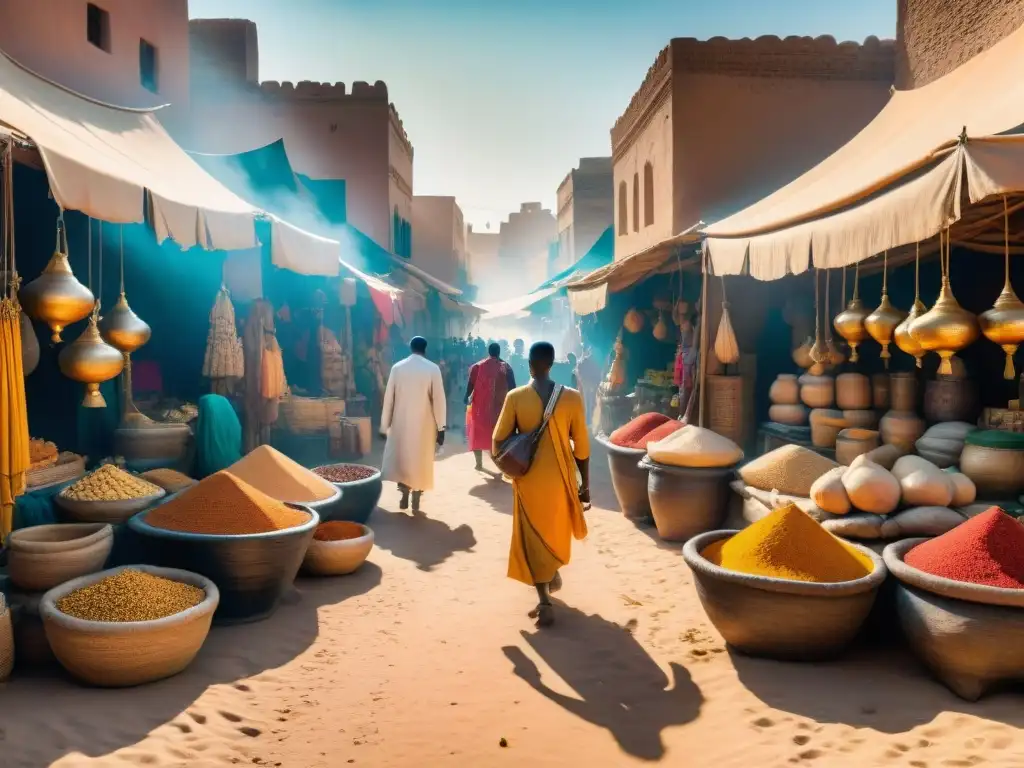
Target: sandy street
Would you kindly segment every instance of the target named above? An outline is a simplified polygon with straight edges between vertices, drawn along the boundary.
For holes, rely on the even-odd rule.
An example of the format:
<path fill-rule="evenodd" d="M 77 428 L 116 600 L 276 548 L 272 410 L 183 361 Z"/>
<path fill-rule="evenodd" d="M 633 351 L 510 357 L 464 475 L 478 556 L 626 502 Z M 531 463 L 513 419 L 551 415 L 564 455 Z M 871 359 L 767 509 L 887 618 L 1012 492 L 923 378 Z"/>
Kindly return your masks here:
<path fill-rule="evenodd" d="M 929 679 L 904 652 L 863 647 L 839 664 L 804 666 L 738 658 L 728 653 L 704 617 L 677 546 L 664 546 L 616 514 L 602 456 L 595 456 L 595 500 L 589 540 L 577 546 L 560 597 L 573 607 L 560 609 L 557 627 L 538 635 L 525 613 L 534 606 L 532 591 L 505 578 L 511 490 L 474 472 L 472 457 L 452 446 L 438 468 L 439 489 L 425 497 L 423 519 L 398 512 L 395 488 L 389 488 L 371 522 L 379 543 L 366 566 L 354 576 L 322 581 L 301 580 L 286 605 L 265 623 L 214 630 L 198 659 L 183 675 L 161 683 L 121 692 L 83 689 L 63 678 L 18 677 L 0 691 L 0 766 L 211 766 L 231 764 L 312 768 L 346 766 L 625 766 L 655 763 L 724 768 L 816 765 L 830 768 L 1024 766 L 1024 710 L 1018 695 L 1006 694 L 969 706 Z"/>

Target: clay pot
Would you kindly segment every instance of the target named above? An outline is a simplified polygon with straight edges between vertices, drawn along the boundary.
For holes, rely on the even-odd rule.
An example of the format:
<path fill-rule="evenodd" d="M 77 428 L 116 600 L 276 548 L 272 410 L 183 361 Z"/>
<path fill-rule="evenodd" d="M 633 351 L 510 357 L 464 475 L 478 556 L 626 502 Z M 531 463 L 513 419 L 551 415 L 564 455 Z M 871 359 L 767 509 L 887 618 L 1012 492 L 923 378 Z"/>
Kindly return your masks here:
<path fill-rule="evenodd" d="M 987 500 L 1015 500 L 1024 490 L 1024 451 L 995 448 L 966 444 L 960 456 L 960 471 L 973 481 L 977 489 L 977 498 Z"/>
<path fill-rule="evenodd" d="M 977 393 L 973 384 L 969 379 L 938 375 L 936 379 L 927 383 L 924 401 L 924 415 L 929 422 L 973 422 L 977 414 Z"/>
<path fill-rule="evenodd" d="M 807 369 L 811 367 L 815 364 L 810 355 L 810 350 L 813 343 L 813 339 L 808 339 L 805 343 L 798 347 L 793 351 L 792 358 L 796 365 L 803 369 Z"/>
<path fill-rule="evenodd" d="M 841 411 L 821 408 L 813 410 L 810 415 L 811 439 L 814 446 L 824 448 L 834 448 L 839 432 L 848 426 Z"/>
<path fill-rule="evenodd" d="M 772 384 L 769 390 L 769 397 L 772 404 L 777 405 L 797 405 L 800 401 L 800 390 L 796 375 L 792 374 L 780 374 Z"/>
<path fill-rule="evenodd" d="M 872 399 L 872 393 L 870 380 L 866 375 L 858 373 L 843 373 L 836 378 L 835 387 L 836 403 L 838 407 L 844 410 L 863 410 L 871 407 Z"/>
<path fill-rule="evenodd" d="M 847 428 L 838 433 L 836 444 L 836 459 L 841 465 L 849 466 L 856 457 L 869 452 L 879 447 L 880 435 L 878 431 L 858 428 Z"/>
<path fill-rule="evenodd" d="M 599 438 L 595 438 L 607 449 L 609 470 L 613 488 L 621 511 L 626 518 L 636 521 L 644 520 L 650 517 L 651 511 L 647 490 L 648 480 L 647 470 L 639 467 L 637 463 L 646 456 L 646 450 L 618 446 Z"/>
<path fill-rule="evenodd" d="M 803 426 L 807 424 L 809 411 L 804 405 L 800 404 L 791 405 L 775 404 L 769 407 L 768 417 L 770 421 L 780 424 L 792 426 Z"/>
<path fill-rule="evenodd" d="M 877 412 L 873 410 L 843 410 L 843 418 L 848 423 L 850 428 L 873 429 L 877 429 L 879 418 Z"/>
<path fill-rule="evenodd" d="M 899 412 L 913 412 L 917 410 L 917 384 L 916 375 L 912 373 L 894 373 L 890 375 L 891 410 Z"/>
<path fill-rule="evenodd" d="M 872 390 L 873 408 L 880 411 L 888 410 L 890 405 L 890 398 L 891 386 L 890 379 L 888 374 L 879 373 L 872 376 Z"/>
<path fill-rule="evenodd" d="M 913 452 L 915 443 L 923 434 L 926 426 L 924 420 L 911 411 L 903 411 L 891 410 L 881 419 L 880 427 L 883 443 L 893 445 L 908 453 Z"/>
<path fill-rule="evenodd" d="M 640 463 L 640 467 L 649 472 L 648 491 L 652 513 L 659 536 L 663 541 L 684 542 L 697 535 L 720 528 L 726 517 L 729 495 L 729 481 L 733 474 L 733 467 L 715 468 L 683 468 L 659 464 L 646 457 Z"/>
<path fill-rule="evenodd" d="M 835 380 L 828 376 L 818 376 L 806 374 L 799 378 L 800 388 L 800 397 L 804 404 L 811 408 L 819 409 L 828 408 L 833 405 L 835 394 Z"/>

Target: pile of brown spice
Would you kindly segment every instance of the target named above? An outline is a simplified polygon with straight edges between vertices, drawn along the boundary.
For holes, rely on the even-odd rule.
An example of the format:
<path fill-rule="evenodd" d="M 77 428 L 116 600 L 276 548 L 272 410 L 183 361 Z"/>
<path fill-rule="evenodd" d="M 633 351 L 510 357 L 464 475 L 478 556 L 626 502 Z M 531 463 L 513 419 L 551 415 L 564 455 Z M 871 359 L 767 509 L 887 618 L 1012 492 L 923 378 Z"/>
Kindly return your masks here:
<path fill-rule="evenodd" d="M 335 494 L 336 490 L 331 484 L 270 446 L 264 445 L 257 448 L 229 467 L 227 471 L 271 497 L 283 501 L 301 503 L 326 500 Z"/>
<path fill-rule="evenodd" d="M 366 479 L 375 475 L 379 471 L 372 467 L 356 464 L 333 464 L 316 467 L 312 471 L 319 476 L 333 483 L 341 483 L 352 482 Z"/>
<path fill-rule="evenodd" d="M 179 613 L 200 604 L 206 598 L 206 592 L 202 588 L 168 579 L 133 569 L 126 569 L 105 578 L 91 585 L 73 591 L 56 602 L 56 608 L 64 614 L 84 620 L 104 622 L 139 622 L 156 620 Z"/>
<path fill-rule="evenodd" d="M 260 491 L 225 469 L 206 478 L 193 487 L 147 513 L 145 520 L 150 526 L 180 532 L 213 535 L 243 535 L 284 530 L 302 525 L 310 520 L 309 513 L 292 508 Z"/>
<path fill-rule="evenodd" d="M 362 525 L 354 522 L 346 521 L 329 521 L 319 524 L 314 534 L 314 539 L 320 541 L 338 541 L 349 540 L 359 538 L 365 535 Z"/>

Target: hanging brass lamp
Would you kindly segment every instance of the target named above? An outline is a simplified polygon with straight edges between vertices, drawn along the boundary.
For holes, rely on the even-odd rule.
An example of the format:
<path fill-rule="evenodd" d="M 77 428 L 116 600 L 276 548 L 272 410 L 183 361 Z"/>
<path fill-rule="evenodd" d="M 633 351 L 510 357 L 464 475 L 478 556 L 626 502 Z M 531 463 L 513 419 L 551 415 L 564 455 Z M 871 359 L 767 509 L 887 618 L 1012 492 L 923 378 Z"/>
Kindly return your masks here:
<path fill-rule="evenodd" d="M 51 339 L 53 343 L 61 343 L 61 332 L 69 325 L 88 317 L 95 303 L 95 298 L 91 291 L 74 277 L 68 258 L 66 229 L 62 210 L 57 221 L 57 242 L 54 253 L 41 275 L 23 287 L 19 294 L 19 301 L 29 316 L 47 323 L 53 332 Z"/>
<path fill-rule="evenodd" d="M 99 390 L 99 384 L 119 376 L 124 367 L 124 357 L 121 352 L 103 340 L 98 327 L 98 307 L 90 319 L 85 331 L 72 343 L 62 350 L 58 357 L 58 365 L 65 376 L 86 385 L 86 395 L 81 405 L 88 408 L 102 408 L 106 406 L 106 402 Z"/>
<path fill-rule="evenodd" d="M 817 268 L 815 268 L 813 276 L 815 285 L 814 313 L 815 317 L 815 332 L 814 341 L 809 351 L 810 358 L 817 367 L 823 370 L 825 366 L 830 363 L 830 354 L 823 339 L 821 329 L 821 315 L 819 305 L 819 277 Z"/>
<path fill-rule="evenodd" d="M 859 358 L 857 347 L 868 338 L 864 322 L 870 312 L 864 308 L 859 296 L 859 262 L 855 267 L 853 295 L 845 310 L 838 314 L 833 321 L 836 332 L 847 341 L 851 349 L 850 362 L 857 362 Z"/>
<path fill-rule="evenodd" d="M 919 284 L 919 274 L 920 242 L 916 246 L 915 269 L 915 300 L 909 313 L 901 324 L 897 326 L 893 335 L 894 342 L 901 351 L 915 358 L 916 367 L 921 368 L 923 359 L 924 351 L 914 339 L 910 332 L 911 325 L 928 310 L 920 299 Z"/>
<path fill-rule="evenodd" d="M 127 355 L 131 354 L 148 342 L 151 336 L 151 328 L 133 312 L 126 299 L 124 273 L 123 224 L 120 229 L 120 293 L 118 301 L 112 309 L 104 315 L 100 323 L 100 331 L 105 341 Z M 102 243 L 102 222 L 100 228 L 100 237 Z"/>
<path fill-rule="evenodd" d="M 882 349 L 880 355 L 886 369 L 888 368 L 888 362 L 891 357 L 889 346 L 892 341 L 895 330 L 908 314 L 896 309 L 890 302 L 887 291 L 887 250 L 883 257 L 883 281 L 880 305 L 864 319 L 864 328 L 872 338 L 880 344 Z"/>
<path fill-rule="evenodd" d="M 977 318 L 958 304 L 952 292 L 949 278 L 950 238 L 947 232 L 945 259 L 942 254 L 942 235 L 940 231 L 940 263 L 944 261 L 942 283 L 939 295 L 934 306 L 914 322 L 909 331 L 913 338 L 925 352 L 936 352 L 942 358 L 937 372 L 942 375 L 952 375 L 952 365 L 950 359 L 957 352 L 968 346 L 977 339 L 979 332 Z"/>
<path fill-rule="evenodd" d="M 1003 379 L 1014 380 L 1015 374 L 1013 357 L 1019 344 L 1024 343 L 1024 304 L 1014 292 L 1010 278 L 1008 230 L 1008 215 L 1007 200 L 1004 195 L 1004 244 L 1005 278 L 1004 285 L 992 308 L 980 315 L 979 320 L 981 331 L 989 340 L 1001 346 L 1006 356 Z"/>

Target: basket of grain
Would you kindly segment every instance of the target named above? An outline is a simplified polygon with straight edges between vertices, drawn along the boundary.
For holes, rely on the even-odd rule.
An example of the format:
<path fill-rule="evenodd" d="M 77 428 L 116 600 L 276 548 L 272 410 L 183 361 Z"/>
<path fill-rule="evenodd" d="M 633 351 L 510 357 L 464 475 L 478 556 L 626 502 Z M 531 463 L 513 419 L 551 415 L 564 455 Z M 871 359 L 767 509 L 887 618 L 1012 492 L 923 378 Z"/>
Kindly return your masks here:
<path fill-rule="evenodd" d="M 986 693 L 1024 680 L 1024 554 L 1024 526 L 994 506 L 937 538 L 909 538 L 888 545 L 882 553 L 886 564 L 896 580 L 895 595 L 896 616 L 912 651 L 939 680 L 961 698 L 974 702 Z"/>
<path fill-rule="evenodd" d="M 228 472 L 274 499 L 290 504 L 298 505 L 315 510 L 321 518 L 331 513 L 341 500 L 341 490 L 311 470 L 304 467 L 270 445 L 261 445 L 226 469 Z"/>
<path fill-rule="evenodd" d="M 354 572 L 364 563 L 374 545 L 374 533 L 368 526 L 348 521 L 329 521 L 320 523 L 310 543 L 303 561 L 302 571 L 310 575 L 323 576 L 347 575 Z"/>
<path fill-rule="evenodd" d="M 15 648 L 13 628 L 11 613 L 3 593 L 0 593 L 0 682 L 5 682 L 13 671 Z"/>
<path fill-rule="evenodd" d="M 169 677 L 185 669 L 197 654 L 206 638 L 220 598 L 217 586 L 208 578 L 187 571 L 142 565 L 131 565 L 77 578 L 52 589 L 41 598 L 39 609 L 49 644 L 57 660 L 72 676 L 87 684 L 104 687 L 133 686 Z"/>
<path fill-rule="evenodd" d="M 103 523 L 40 525 L 13 531 L 7 541 L 9 575 L 15 586 L 28 591 L 44 591 L 71 579 L 99 571 L 103 568 L 112 549 L 114 537 L 111 525 Z"/>
<path fill-rule="evenodd" d="M 838 539 L 793 504 L 779 508 L 742 531 L 728 530 L 713 531 L 693 537 L 683 547 L 683 558 L 693 572 L 698 597 L 711 621 L 729 645 L 746 655 L 802 661 L 811 661 L 835 657 L 851 643 L 867 619 L 887 572 L 881 558 L 869 549 Z"/>
<path fill-rule="evenodd" d="M 291 587 L 319 520 L 315 510 L 284 503 L 272 498 L 225 470 L 211 475 L 192 487 L 131 518 L 129 526 L 140 538 L 149 560 L 163 566 L 180 568 L 202 574 L 218 585 L 221 597 L 216 616 L 217 623 L 226 624 L 260 620 L 273 613 L 285 591 Z"/>
<path fill-rule="evenodd" d="M 71 521 L 87 523 L 96 522 L 115 524 L 123 522 L 139 511 L 152 505 L 166 495 L 164 489 L 127 472 L 111 464 L 102 466 L 61 491 L 55 498 L 55 502 Z"/>
<path fill-rule="evenodd" d="M 28 492 L 75 480 L 85 475 L 85 458 L 71 452 L 63 452 L 58 455 L 56 462 L 47 466 L 31 469 L 26 474 L 26 484 Z"/>
<path fill-rule="evenodd" d="M 345 463 L 318 466 L 311 471 L 331 483 L 341 493 L 334 505 L 317 511 L 323 521 L 339 520 L 365 524 L 379 502 L 383 488 L 381 473 L 379 469 L 366 465 Z"/>

